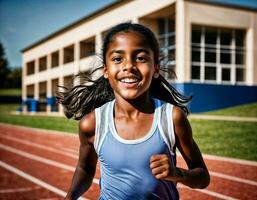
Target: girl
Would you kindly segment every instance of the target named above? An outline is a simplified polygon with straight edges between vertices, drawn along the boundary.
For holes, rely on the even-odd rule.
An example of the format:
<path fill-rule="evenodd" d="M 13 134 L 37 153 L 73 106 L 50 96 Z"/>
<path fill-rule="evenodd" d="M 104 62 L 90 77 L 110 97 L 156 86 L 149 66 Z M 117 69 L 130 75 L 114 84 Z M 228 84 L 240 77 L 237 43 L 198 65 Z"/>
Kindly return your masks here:
<path fill-rule="evenodd" d="M 159 46 L 154 34 L 147 28 L 139 24 L 123 23 L 114 27 L 106 34 L 103 44 L 102 54 L 103 58 L 103 76 L 95 80 L 90 79 L 91 74 L 85 73 L 80 76 L 87 84 L 76 86 L 71 89 L 61 87 L 65 90 L 58 93 L 57 98 L 64 105 L 66 117 L 80 119 L 79 128 L 80 147 L 79 158 L 70 189 L 65 199 L 76 199 L 84 193 L 91 185 L 96 170 L 97 158 L 100 162 L 101 173 L 100 186 L 101 190 L 100 199 L 131 200 L 140 199 L 180 199 L 175 185 L 179 182 L 193 188 L 206 188 L 210 181 L 209 174 L 197 145 L 193 139 L 191 128 L 186 116 L 188 112 L 186 105 L 190 99 L 182 96 L 160 75 Z M 189 169 L 176 168 L 176 147 L 180 151 L 187 164 Z"/>

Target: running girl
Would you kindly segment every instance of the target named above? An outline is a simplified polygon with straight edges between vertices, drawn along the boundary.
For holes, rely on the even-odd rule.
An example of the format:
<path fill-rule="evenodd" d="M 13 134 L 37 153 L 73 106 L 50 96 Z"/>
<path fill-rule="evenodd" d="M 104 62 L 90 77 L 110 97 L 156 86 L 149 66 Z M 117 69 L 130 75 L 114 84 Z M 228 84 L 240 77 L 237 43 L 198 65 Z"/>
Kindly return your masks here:
<path fill-rule="evenodd" d="M 57 99 L 64 105 L 66 117 L 80 119 L 79 128 L 80 148 L 79 159 L 69 192 L 65 199 L 76 199 L 84 193 L 91 185 L 95 174 L 97 161 L 99 159 L 101 171 L 100 188 L 101 188 L 100 199 L 128 200 L 155 199 L 180 199 L 175 185 L 179 182 L 193 188 L 206 188 L 210 181 L 209 174 L 198 147 L 193 138 L 191 128 L 187 118 L 188 110 L 186 106 L 190 99 L 181 95 L 160 75 L 159 46 L 154 34 L 147 28 L 139 24 L 123 23 L 114 27 L 106 34 L 103 44 L 102 54 L 103 58 L 103 76 L 94 81 L 90 78 L 91 74 L 85 73 L 80 76 L 87 84 L 79 85 L 69 89 L 63 87 L 64 91 L 58 93 Z M 176 167 L 176 147 L 180 151 L 188 166 L 188 170 Z"/>

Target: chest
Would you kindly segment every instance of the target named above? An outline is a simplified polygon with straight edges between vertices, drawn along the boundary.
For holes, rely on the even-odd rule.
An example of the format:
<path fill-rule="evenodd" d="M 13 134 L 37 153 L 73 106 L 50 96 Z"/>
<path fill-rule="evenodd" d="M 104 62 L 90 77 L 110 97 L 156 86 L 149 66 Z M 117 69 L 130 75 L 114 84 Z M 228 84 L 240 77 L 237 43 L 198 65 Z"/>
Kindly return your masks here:
<path fill-rule="evenodd" d="M 128 170 L 136 171 L 142 173 L 151 173 L 150 166 L 150 159 L 152 155 L 159 154 L 167 153 L 167 147 L 165 143 L 159 133 L 157 129 L 154 133 L 148 137 L 150 138 L 144 138 L 144 141 L 136 140 L 128 141 L 130 140 L 121 141 L 117 138 L 110 132 L 106 135 L 105 141 L 104 139 L 100 152 L 99 159 L 102 164 L 110 171 L 115 171 L 115 173 L 124 173 L 123 170 L 130 169 Z"/>

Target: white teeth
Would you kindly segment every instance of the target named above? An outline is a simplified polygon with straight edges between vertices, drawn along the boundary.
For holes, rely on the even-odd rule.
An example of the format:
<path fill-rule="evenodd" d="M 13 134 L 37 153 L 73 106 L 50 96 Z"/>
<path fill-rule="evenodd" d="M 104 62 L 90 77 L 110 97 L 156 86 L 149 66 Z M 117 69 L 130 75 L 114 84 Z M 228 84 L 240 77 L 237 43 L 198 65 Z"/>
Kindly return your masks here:
<path fill-rule="evenodd" d="M 138 81 L 138 79 L 132 78 L 124 78 L 120 80 L 122 83 L 134 83 Z"/>

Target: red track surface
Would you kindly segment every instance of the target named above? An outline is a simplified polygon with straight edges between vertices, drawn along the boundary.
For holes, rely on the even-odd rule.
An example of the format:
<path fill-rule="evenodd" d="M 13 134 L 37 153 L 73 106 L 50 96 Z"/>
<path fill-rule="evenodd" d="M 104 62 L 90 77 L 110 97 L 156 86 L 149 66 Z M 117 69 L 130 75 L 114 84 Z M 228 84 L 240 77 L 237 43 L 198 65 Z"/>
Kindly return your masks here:
<path fill-rule="evenodd" d="M 0 199 L 13 199 L 17 200 L 26 199 L 38 199 L 53 200 L 62 199 L 69 187 L 77 160 L 79 144 L 78 137 L 65 134 L 41 130 L 37 129 L 25 128 L 15 126 L 0 124 Z M 181 199 L 196 199 L 200 200 L 211 199 L 247 199 L 252 200 L 257 199 L 257 162 L 246 162 L 238 160 L 232 161 L 216 158 L 214 159 L 207 156 L 205 161 L 211 174 L 211 184 L 206 190 L 194 190 L 179 184 L 178 186 Z M 94 183 L 84 197 L 93 200 L 98 199 L 99 191 L 97 180 L 100 176 L 100 172 L 98 167 Z M 178 156 L 178 166 L 185 166 L 185 162 Z"/>

